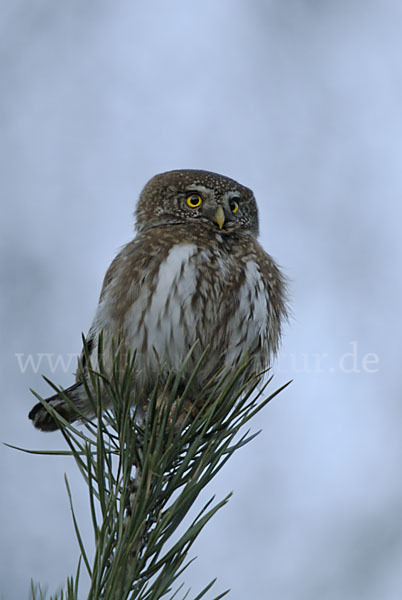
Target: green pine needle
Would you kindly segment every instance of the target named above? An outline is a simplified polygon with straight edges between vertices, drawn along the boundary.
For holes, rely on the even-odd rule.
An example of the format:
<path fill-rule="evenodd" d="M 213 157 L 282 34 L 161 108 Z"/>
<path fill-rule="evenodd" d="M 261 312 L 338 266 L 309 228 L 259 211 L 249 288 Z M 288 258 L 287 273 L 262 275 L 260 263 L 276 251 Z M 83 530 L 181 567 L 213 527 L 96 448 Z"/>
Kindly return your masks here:
<path fill-rule="evenodd" d="M 212 497 L 183 532 L 178 533 L 199 495 L 235 451 L 251 441 L 260 432 L 243 431 L 245 425 L 288 384 L 264 398 L 263 373 L 244 380 L 249 358 L 232 370 L 220 373 L 208 386 L 208 397 L 192 397 L 192 382 L 204 361 L 207 351 L 201 357 L 183 391 L 180 386 L 182 375 L 194 349 L 190 352 L 178 373 L 161 374 L 149 399 L 145 417 L 141 419 L 137 416 L 132 392 L 136 357 L 127 354 L 124 365 L 120 357 L 120 344 L 116 343 L 113 372 L 108 375 L 102 363 L 102 333 L 99 339 L 99 372 L 92 371 L 88 349 L 84 339 L 84 352 L 89 375 L 85 382 L 86 392 L 98 418 L 94 423 L 79 413 L 84 427 L 78 428 L 68 423 L 48 404 L 34 393 L 57 422 L 69 449 L 56 451 L 36 451 L 16 448 L 33 454 L 72 455 L 88 487 L 90 512 L 94 532 L 95 552 L 92 558 L 87 551 L 74 511 L 71 491 L 66 476 L 65 481 L 76 535 L 81 554 L 76 574 L 67 579 L 66 589 L 53 596 L 53 600 L 78 600 L 81 560 L 91 578 L 87 600 L 153 600 L 177 598 L 185 584 L 177 580 L 193 560 L 188 555 L 192 545 L 206 524 L 229 500 L 230 494 L 217 503 Z M 32 583 L 31 600 L 45 600 L 46 594 Z M 214 578 L 193 600 L 204 598 L 214 584 Z M 105 396 L 110 399 L 110 407 L 105 410 L 102 403 Z M 66 395 L 50 382 L 53 389 L 69 402 Z M 189 405 L 198 407 L 190 414 L 184 410 Z M 215 597 L 215 600 L 225 597 L 228 590 Z M 182 600 L 189 598 L 189 589 Z"/>

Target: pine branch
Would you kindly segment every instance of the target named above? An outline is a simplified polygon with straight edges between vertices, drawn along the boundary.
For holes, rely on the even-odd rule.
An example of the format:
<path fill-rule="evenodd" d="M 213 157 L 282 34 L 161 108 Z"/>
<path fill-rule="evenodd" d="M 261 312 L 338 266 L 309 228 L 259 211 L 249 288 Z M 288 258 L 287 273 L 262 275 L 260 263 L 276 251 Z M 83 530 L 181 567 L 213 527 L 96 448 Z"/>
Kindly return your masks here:
<path fill-rule="evenodd" d="M 71 454 L 88 487 L 90 512 L 95 540 L 95 556 L 89 557 L 75 516 L 72 497 L 67 478 L 66 485 L 76 534 L 81 554 L 76 575 L 68 579 L 65 591 L 55 595 L 50 600 L 77 600 L 81 563 L 86 568 L 91 582 L 87 600 L 157 600 L 161 598 L 178 599 L 184 584 L 178 585 L 178 579 L 192 561 L 188 559 L 190 548 L 204 527 L 220 508 L 228 502 L 230 494 L 217 503 L 212 497 L 182 534 L 178 531 L 200 493 L 237 449 L 249 442 L 257 435 L 242 432 L 247 422 L 288 384 L 263 399 L 266 384 L 261 387 L 263 374 L 245 380 L 248 359 L 232 372 L 220 373 L 209 387 L 208 397 L 192 398 L 190 380 L 179 394 L 185 362 L 180 371 L 156 382 L 144 418 L 137 414 L 132 394 L 135 371 L 135 356 L 128 355 L 123 366 L 117 346 L 112 376 L 108 377 L 102 364 L 102 339 L 99 339 L 99 373 L 91 370 L 86 386 L 88 397 L 97 411 L 97 424 L 82 417 L 83 428 L 78 428 L 68 423 L 43 400 L 38 397 L 59 424 L 70 451 L 40 452 L 44 454 Z M 32 587 L 31 600 L 38 600 L 45 597 L 40 587 Z M 212 580 L 193 600 L 203 599 L 216 580 Z M 101 402 L 106 393 L 112 406 L 105 410 Z M 194 370 L 193 379 L 202 365 L 204 355 Z M 87 365 L 91 363 L 85 347 Z M 213 599 L 223 598 L 228 590 Z M 189 598 L 189 589 L 182 599 Z M 197 409 L 188 411 L 188 405 Z"/>

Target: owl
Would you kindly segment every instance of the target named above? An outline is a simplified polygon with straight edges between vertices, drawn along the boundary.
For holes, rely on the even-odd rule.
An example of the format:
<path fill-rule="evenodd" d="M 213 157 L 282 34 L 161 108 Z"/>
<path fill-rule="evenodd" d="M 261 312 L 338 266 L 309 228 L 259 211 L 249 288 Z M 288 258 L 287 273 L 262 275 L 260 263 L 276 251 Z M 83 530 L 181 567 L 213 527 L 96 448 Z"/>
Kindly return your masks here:
<path fill-rule="evenodd" d="M 181 367 L 191 348 L 195 347 L 182 375 L 184 384 L 188 381 L 201 355 L 209 349 L 191 385 L 195 395 L 200 393 L 216 374 L 236 366 L 246 355 L 250 357 L 246 375 L 265 369 L 277 351 L 283 322 L 286 317 L 286 295 L 284 277 L 271 256 L 265 252 L 257 240 L 259 232 L 258 208 L 252 191 L 228 177 L 202 170 L 175 170 L 155 175 L 145 186 L 140 195 L 136 210 L 136 236 L 116 256 L 106 273 L 96 313 L 86 338 L 92 370 L 98 368 L 98 335 L 103 332 L 103 363 L 107 373 L 112 372 L 115 343 L 118 338 L 124 351 L 136 352 L 133 397 L 146 398 L 151 392 L 162 369 L 175 372 Z M 83 383 L 87 367 L 83 354 L 75 383 L 64 391 L 71 403 L 56 394 L 47 399 L 48 403 L 70 423 L 78 418 L 70 403 L 74 404 L 82 414 L 92 418 L 93 408 L 87 397 Z M 57 430 L 57 423 L 39 402 L 28 414 L 35 427 L 43 431 Z"/>

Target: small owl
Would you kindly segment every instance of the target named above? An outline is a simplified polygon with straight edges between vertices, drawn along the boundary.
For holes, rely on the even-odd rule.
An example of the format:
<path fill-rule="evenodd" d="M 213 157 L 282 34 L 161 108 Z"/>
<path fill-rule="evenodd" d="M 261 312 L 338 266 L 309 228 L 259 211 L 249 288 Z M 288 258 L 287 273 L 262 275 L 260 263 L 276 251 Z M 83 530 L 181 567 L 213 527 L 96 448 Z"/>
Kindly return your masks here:
<path fill-rule="evenodd" d="M 121 339 L 123 352 L 129 348 L 136 353 L 133 394 L 145 398 L 152 390 L 162 367 L 168 371 L 180 369 L 193 344 L 197 343 L 183 374 L 183 383 L 190 377 L 201 354 L 208 348 L 208 352 L 191 386 L 198 395 L 219 370 L 236 366 L 246 354 L 252 357 L 247 374 L 265 369 L 278 348 L 282 323 L 286 315 L 284 278 L 274 261 L 257 242 L 259 230 L 257 205 L 252 191 L 227 177 L 203 170 L 175 170 L 156 175 L 148 182 L 141 193 L 136 210 L 136 237 L 119 252 L 106 273 L 96 313 L 86 339 L 93 370 L 98 368 L 98 335 L 103 330 L 103 361 L 106 371 L 111 373 L 113 360 L 112 340 Z M 93 412 L 82 382 L 85 375 L 85 358 L 82 354 L 76 382 L 64 392 L 82 413 L 91 417 Z M 57 424 L 40 402 L 28 414 L 35 427 L 44 431 L 57 430 Z M 78 416 L 61 397 L 56 394 L 46 400 L 66 419 L 72 423 Z"/>

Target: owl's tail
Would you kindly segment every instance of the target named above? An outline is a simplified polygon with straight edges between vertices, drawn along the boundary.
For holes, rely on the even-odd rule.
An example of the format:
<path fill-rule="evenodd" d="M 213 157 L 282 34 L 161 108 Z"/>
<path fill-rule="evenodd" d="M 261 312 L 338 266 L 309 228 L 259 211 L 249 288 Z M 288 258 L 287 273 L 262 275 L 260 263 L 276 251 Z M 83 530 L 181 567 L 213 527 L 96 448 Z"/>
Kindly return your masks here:
<path fill-rule="evenodd" d="M 58 394 L 56 394 L 46 399 L 47 403 L 61 415 L 64 419 L 70 423 L 80 418 L 79 411 L 88 414 L 88 400 L 86 396 L 84 387 L 81 382 L 77 382 L 63 391 L 74 406 L 69 403 Z M 28 416 L 32 421 L 34 426 L 41 431 L 54 431 L 59 429 L 57 422 L 46 409 L 42 403 L 37 403 L 31 410 Z M 78 411 L 74 410 L 75 405 Z"/>

